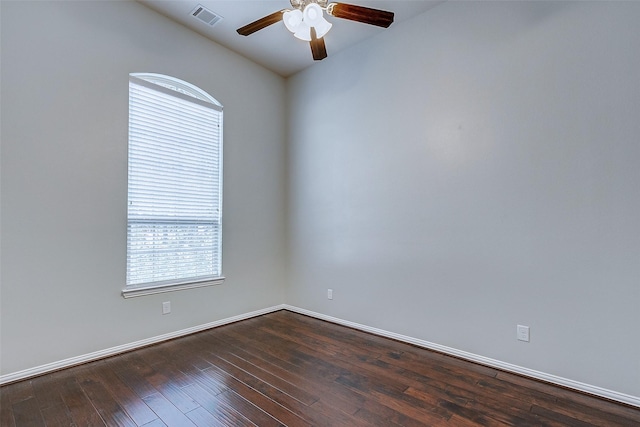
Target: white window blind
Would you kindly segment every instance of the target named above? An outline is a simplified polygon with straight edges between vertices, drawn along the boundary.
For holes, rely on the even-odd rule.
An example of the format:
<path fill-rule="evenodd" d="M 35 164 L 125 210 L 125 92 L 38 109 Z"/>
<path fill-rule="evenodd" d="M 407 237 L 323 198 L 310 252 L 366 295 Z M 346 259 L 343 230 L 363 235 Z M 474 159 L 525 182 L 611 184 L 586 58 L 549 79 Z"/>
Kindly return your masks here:
<path fill-rule="evenodd" d="M 222 107 L 207 94 L 187 83 L 164 76 L 145 79 L 143 74 L 142 78 L 131 76 L 129 86 L 129 142 L 127 256 L 127 273 L 126 284 L 128 288 L 164 286 L 205 281 L 221 277 L 222 149 Z"/>

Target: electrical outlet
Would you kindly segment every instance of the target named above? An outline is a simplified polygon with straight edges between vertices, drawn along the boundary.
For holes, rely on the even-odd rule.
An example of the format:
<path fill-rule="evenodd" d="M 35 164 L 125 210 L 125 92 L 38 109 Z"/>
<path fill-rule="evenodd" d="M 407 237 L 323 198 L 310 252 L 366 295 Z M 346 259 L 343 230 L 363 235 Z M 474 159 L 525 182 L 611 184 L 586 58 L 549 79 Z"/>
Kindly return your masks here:
<path fill-rule="evenodd" d="M 332 289 L 328 289 L 327 292 L 327 298 L 330 300 L 334 299 L 333 298 L 333 291 Z"/>
<path fill-rule="evenodd" d="M 530 341 L 530 330 L 529 326 L 517 325 L 517 339 L 521 341 L 528 342 Z"/>
<path fill-rule="evenodd" d="M 162 303 L 162 313 L 163 315 L 171 313 L 171 305 L 170 301 L 168 301 Z"/>

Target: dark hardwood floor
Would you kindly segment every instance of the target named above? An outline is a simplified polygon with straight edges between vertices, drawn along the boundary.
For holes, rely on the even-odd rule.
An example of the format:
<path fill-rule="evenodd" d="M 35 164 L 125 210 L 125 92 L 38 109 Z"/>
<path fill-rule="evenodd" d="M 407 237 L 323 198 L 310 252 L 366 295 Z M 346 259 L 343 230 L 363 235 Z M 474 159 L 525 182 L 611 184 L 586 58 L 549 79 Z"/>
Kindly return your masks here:
<path fill-rule="evenodd" d="M 640 410 L 549 385 L 426 350 L 286 311 L 281 311 L 174 340 L 106 359 L 1 387 L 1 426 L 182 426 L 498 426 L 640 426 Z"/>

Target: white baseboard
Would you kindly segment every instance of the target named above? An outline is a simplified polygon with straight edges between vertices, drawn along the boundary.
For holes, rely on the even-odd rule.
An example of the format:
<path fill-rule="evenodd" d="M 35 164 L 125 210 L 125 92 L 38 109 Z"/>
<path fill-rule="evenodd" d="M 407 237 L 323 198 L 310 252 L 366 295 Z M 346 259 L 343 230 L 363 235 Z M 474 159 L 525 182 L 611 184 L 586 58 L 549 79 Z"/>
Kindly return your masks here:
<path fill-rule="evenodd" d="M 284 305 L 279 305 L 235 316 L 177 331 L 146 339 L 78 356 L 20 371 L 0 376 L 0 385 L 11 383 L 62 369 L 97 360 L 165 341 L 220 326 L 284 309 Z"/>
<path fill-rule="evenodd" d="M 546 373 L 534 370 L 445 346 L 403 335 L 341 319 L 286 304 L 282 307 L 290 311 L 349 327 L 355 329 L 407 343 L 453 356 L 473 362 L 554 384 L 640 408 L 640 397 L 630 395 Z"/>

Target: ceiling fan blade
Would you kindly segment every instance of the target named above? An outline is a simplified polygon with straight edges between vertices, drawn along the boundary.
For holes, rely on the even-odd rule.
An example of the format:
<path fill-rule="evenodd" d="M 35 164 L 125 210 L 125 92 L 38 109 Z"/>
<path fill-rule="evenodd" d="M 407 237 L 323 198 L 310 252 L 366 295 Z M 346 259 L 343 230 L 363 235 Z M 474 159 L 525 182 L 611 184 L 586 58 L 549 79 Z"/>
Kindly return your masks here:
<path fill-rule="evenodd" d="M 311 35 L 310 48 L 311 46 L 312 55 L 314 60 L 321 60 L 327 57 L 326 47 L 324 42 L 324 38 L 317 38 L 315 28 L 311 27 L 310 31 Z"/>
<path fill-rule="evenodd" d="M 394 13 L 382 10 L 369 8 L 360 6 L 342 3 L 330 3 L 327 7 L 327 13 L 335 17 L 346 19 L 387 28 L 394 22 Z"/>
<path fill-rule="evenodd" d="M 245 36 L 247 36 L 278 22 L 282 21 L 284 13 L 288 11 L 285 8 L 284 10 L 278 11 L 257 20 L 238 29 L 237 30 L 238 34 Z"/>

